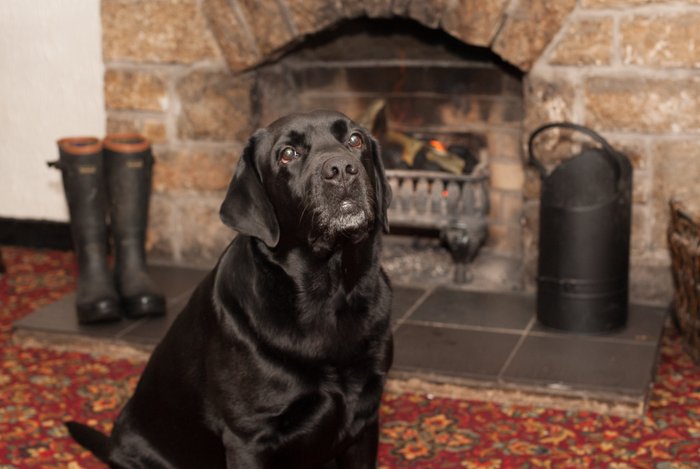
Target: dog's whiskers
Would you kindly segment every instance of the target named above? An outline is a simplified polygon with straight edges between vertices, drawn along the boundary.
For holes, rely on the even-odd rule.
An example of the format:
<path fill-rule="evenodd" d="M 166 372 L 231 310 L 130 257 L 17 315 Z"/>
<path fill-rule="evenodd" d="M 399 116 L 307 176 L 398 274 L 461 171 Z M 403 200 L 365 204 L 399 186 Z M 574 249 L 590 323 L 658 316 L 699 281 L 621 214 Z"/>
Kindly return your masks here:
<path fill-rule="evenodd" d="M 298 222 L 299 222 L 299 225 L 301 225 L 305 214 L 307 209 L 309 208 L 309 204 L 305 201 L 302 205 L 302 209 L 300 214 Z"/>

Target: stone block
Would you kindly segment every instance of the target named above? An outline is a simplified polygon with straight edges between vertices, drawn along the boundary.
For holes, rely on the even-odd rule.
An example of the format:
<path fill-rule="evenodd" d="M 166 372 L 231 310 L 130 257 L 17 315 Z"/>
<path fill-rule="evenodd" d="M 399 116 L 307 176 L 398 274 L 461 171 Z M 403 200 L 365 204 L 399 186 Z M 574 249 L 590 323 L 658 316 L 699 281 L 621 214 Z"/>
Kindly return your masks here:
<path fill-rule="evenodd" d="M 509 71 L 503 74 L 503 87 L 501 95 L 506 96 L 517 97 L 518 99 L 522 99 L 524 94 L 523 79 L 515 73 Z"/>
<path fill-rule="evenodd" d="M 673 197 L 690 202 L 700 200 L 700 185 L 698 181 L 700 174 L 700 140 L 688 138 L 661 140 L 652 146 L 652 170 L 654 176 L 652 180 L 652 198 L 653 204 L 652 221 L 652 246 L 656 249 L 666 249 L 666 231 L 668 226 L 669 214 L 668 202 Z"/>
<path fill-rule="evenodd" d="M 649 201 L 650 193 L 650 188 L 649 181 L 651 177 L 649 173 L 649 154 L 648 145 L 645 139 L 636 137 L 605 136 L 606 140 L 616 149 L 628 157 L 633 167 L 633 184 L 632 201 L 636 204 L 644 204 Z"/>
<path fill-rule="evenodd" d="M 510 224 L 521 225 L 523 213 L 523 196 L 519 193 L 509 192 L 498 190 L 491 190 L 489 195 L 490 203 L 490 209 L 489 218 L 491 222 L 509 225 Z"/>
<path fill-rule="evenodd" d="M 522 195 L 518 193 L 503 193 L 501 204 L 501 219 L 506 223 L 511 224 L 520 225 L 522 220 L 524 203 Z"/>
<path fill-rule="evenodd" d="M 525 200 L 540 201 L 542 181 L 539 172 L 535 170 L 532 166 L 526 166 L 523 187 L 523 196 Z"/>
<path fill-rule="evenodd" d="M 329 26 L 339 21 L 345 17 L 342 5 L 340 4 L 339 0 L 281 0 L 285 3 L 295 27 L 298 35 L 302 36 L 324 30 Z"/>
<path fill-rule="evenodd" d="M 143 63 L 191 63 L 219 58 L 220 54 L 199 7 L 199 2 L 195 0 L 146 0 L 142 1 L 120 0 L 103 0 L 101 8 L 103 39 L 103 56 L 105 61 L 121 61 Z"/>
<path fill-rule="evenodd" d="M 271 1 L 247 0 L 237 0 L 248 28 L 256 39 L 257 46 L 263 55 L 267 55 L 276 50 L 282 47 L 294 39 L 294 34 L 288 21 L 277 2 Z"/>
<path fill-rule="evenodd" d="M 165 121 L 165 116 L 155 116 L 133 113 L 113 112 L 109 112 L 107 116 L 107 133 L 139 133 L 146 137 L 152 143 L 161 143 L 167 141 L 167 131 Z"/>
<path fill-rule="evenodd" d="M 170 192 L 182 190 L 192 190 L 200 192 L 220 192 L 226 189 L 231 179 L 243 145 L 233 144 L 224 147 L 207 145 L 186 145 L 164 151 L 159 154 L 154 169 L 154 176 L 153 187 L 156 192 Z"/>
<path fill-rule="evenodd" d="M 522 120 L 522 102 L 517 100 L 483 97 L 463 96 L 458 98 L 443 97 L 439 100 L 433 97 L 409 98 L 403 98 L 407 105 L 418 120 L 423 116 L 428 117 L 432 114 L 436 114 L 432 120 L 439 124 L 457 129 L 467 124 L 486 124 L 493 128 L 520 127 Z M 420 112 L 421 106 L 410 106 L 412 102 L 423 105 L 425 112 Z M 391 103 L 401 101 L 398 99 L 390 99 Z"/>
<path fill-rule="evenodd" d="M 181 226 L 180 252 L 181 260 L 190 265 L 205 267 L 213 266 L 220 255 L 231 240 L 235 235 L 231 229 L 224 225 L 219 216 L 219 210 L 223 197 L 223 193 L 219 196 L 202 197 L 204 196 L 193 197 L 183 196 L 177 200 L 178 211 L 174 222 Z"/>
<path fill-rule="evenodd" d="M 613 22 L 611 18 L 599 18 L 595 18 L 574 20 L 567 25 L 563 35 L 554 48 L 549 58 L 550 63 L 556 65 L 581 66 L 592 65 L 608 65 L 612 63 L 613 49 Z"/>
<path fill-rule="evenodd" d="M 401 16 L 407 16 L 408 14 L 410 4 L 412 0 L 392 0 L 391 5 L 391 11 L 394 15 Z"/>
<path fill-rule="evenodd" d="M 621 20 L 620 27 L 620 48 L 623 63 L 629 65 L 637 65 L 666 68 L 674 67 L 689 68 L 700 68 L 700 56 L 697 52 L 700 47 L 700 13 L 683 12 L 674 14 L 635 15 Z"/>
<path fill-rule="evenodd" d="M 543 124 L 556 121 L 574 121 L 574 106 L 576 98 L 575 88 L 572 84 L 564 79 L 553 77 L 547 77 L 534 75 L 528 77 L 524 82 L 524 106 L 526 110 L 525 125 L 526 130 L 531 131 Z"/>
<path fill-rule="evenodd" d="M 524 182 L 524 170 L 521 164 L 517 164 L 508 162 L 495 161 L 491 161 L 489 165 L 490 177 L 490 184 L 493 189 L 498 189 L 506 191 L 522 191 Z"/>
<path fill-rule="evenodd" d="M 225 71 L 195 70 L 181 80 L 177 85 L 177 91 L 181 104 L 181 110 L 178 120 L 178 130 L 180 138 L 196 140 L 229 140 L 242 141 L 247 139 L 254 129 L 254 121 L 251 92 L 254 81 L 251 75 L 233 75 Z"/>
<path fill-rule="evenodd" d="M 343 2 L 343 8 L 346 12 L 346 17 L 349 8 L 345 5 L 352 4 L 364 4 L 364 12 L 371 18 L 390 18 L 392 14 L 391 8 L 393 4 L 392 0 L 365 0 L 362 2 Z M 348 17 L 352 18 L 359 15 L 353 15 Z"/>
<path fill-rule="evenodd" d="M 521 141 L 522 137 L 521 132 L 516 129 L 509 129 L 495 128 L 489 130 L 487 134 L 487 151 L 490 158 L 495 158 L 509 160 L 515 162 L 523 162 Z"/>
<path fill-rule="evenodd" d="M 522 251 L 523 273 L 523 280 L 527 288 L 532 289 L 535 284 L 535 279 L 537 271 L 537 264 L 539 252 L 539 203 L 530 201 L 524 204 L 522 222 L 521 226 L 522 230 Z"/>
<path fill-rule="evenodd" d="M 490 190 L 488 196 L 489 198 L 490 210 L 488 214 L 490 222 L 503 222 L 502 212 L 502 208 L 504 196 L 505 193 L 502 191 L 494 190 Z"/>
<path fill-rule="evenodd" d="M 166 81 L 160 73 L 143 70 L 108 69 L 105 73 L 104 80 L 105 103 L 107 109 L 128 110 L 161 111 L 167 110 L 169 106 Z"/>
<path fill-rule="evenodd" d="M 668 264 L 664 265 L 645 263 L 639 263 L 632 259 L 632 263 L 630 270 L 629 297 L 637 302 L 648 302 L 657 304 L 661 306 L 667 306 L 672 298 L 673 289 L 671 271 Z"/>
<path fill-rule="evenodd" d="M 367 80 L 367 82 L 358 81 L 357 89 L 349 84 L 346 74 L 348 71 L 347 67 L 339 66 L 317 67 L 313 66 L 305 66 L 296 68 L 280 70 L 280 75 L 286 75 L 287 79 L 286 87 L 292 86 L 298 88 L 302 93 L 307 92 L 315 93 L 322 92 L 329 94 L 350 88 L 354 91 L 364 91 L 361 87 L 373 84 L 373 80 Z M 357 76 L 367 76 L 367 69 L 360 67 L 360 70 L 349 72 Z M 392 69 L 389 69 L 387 75 L 391 75 Z M 284 83 L 284 81 L 278 79 L 277 82 Z M 377 70 L 385 71 L 378 67 Z"/>
<path fill-rule="evenodd" d="M 547 172 L 550 173 L 561 163 L 584 150 L 582 143 L 584 139 L 582 136 L 566 129 L 553 129 L 545 132 L 537 137 L 533 146 L 535 158 L 544 165 Z M 527 160 L 528 164 L 531 162 L 530 155 L 528 155 Z"/>
<path fill-rule="evenodd" d="M 637 137 L 623 137 L 615 135 L 611 136 L 605 134 L 604 137 L 613 148 L 622 153 L 629 159 L 633 167 L 634 171 L 642 171 L 648 169 L 649 163 L 649 154 L 647 141 L 645 139 Z"/>
<path fill-rule="evenodd" d="M 631 256 L 645 255 L 650 248 L 649 231 L 649 226 L 653 221 L 649 215 L 650 211 L 649 207 L 643 205 L 633 204 L 632 209 L 632 214 L 631 237 L 630 241 L 631 247 Z"/>
<path fill-rule="evenodd" d="M 408 6 L 408 16 L 417 21 L 425 26 L 433 29 L 439 26 L 442 15 L 442 11 L 444 7 L 445 0 L 412 0 Z"/>
<path fill-rule="evenodd" d="M 492 124 L 514 125 L 518 127 L 521 126 L 524 115 L 523 103 L 521 99 L 513 98 L 501 98 L 494 100 L 492 111 L 487 121 Z"/>
<path fill-rule="evenodd" d="M 650 200 L 651 182 L 651 175 L 645 171 L 634 171 L 633 174 L 632 202 L 635 204 L 647 204 Z"/>
<path fill-rule="evenodd" d="M 212 32 L 228 66 L 233 72 L 239 72 L 260 63 L 263 57 L 240 9 L 234 8 L 235 4 L 227 0 L 202 0 L 202 11 L 207 19 Z"/>
<path fill-rule="evenodd" d="M 149 260 L 167 260 L 172 261 L 176 256 L 173 243 L 173 231 L 171 226 L 172 212 L 172 206 L 168 197 L 165 197 L 158 194 L 153 194 L 150 199 L 148 225 L 145 245 Z"/>
<path fill-rule="evenodd" d="M 391 4 L 391 0 L 369 0 L 361 2 L 354 0 L 340 0 L 341 8 L 343 15 L 347 18 L 356 18 L 365 14 L 367 10 L 375 11 L 381 11 L 385 3 Z"/>
<path fill-rule="evenodd" d="M 586 123 L 592 128 L 609 130 L 641 132 L 664 132 L 677 133 L 685 131 L 700 131 L 700 115 L 697 111 L 700 107 L 700 77 L 685 78 L 652 79 L 633 77 L 593 77 L 586 80 L 584 90 L 585 95 Z"/>
<path fill-rule="evenodd" d="M 566 16 L 572 11 L 576 4 L 576 0 L 562 0 L 554 2 L 545 0 L 520 0 L 512 11 L 507 15 L 502 27 L 498 31 L 492 46 L 493 51 L 512 64 L 524 71 L 528 71 L 554 36 L 559 30 Z"/>
<path fill-rule="evenodd" d="M 482 1 L 478 0 L 458 0 L 456 1 L 448 1 L 444 3 L 441 21 L 442 28 L 451 35 L 471 45 L 484 46 L 490 45 L 503 20 L 509 0 Z"/>
<path fill-rule="evenodd" d="M 581 7 L 588 9 L 622 9 L 632 7 L 654 4 L 658 5 L 669 4 L 679 3 L 673 0 L 581 0 Z M 691 4 L 696 4 L 700 3 L 700 0 L 686 0 L 682 3 Z"/>
<path fill-rule="evenodd" d="M 299 94 L 290 92 L 295 86 L 294 80 L 290 73 L 288 68 L 282 66 L 270 65 L 257 70 L 256 74 L 255 93 L 259 107 L 259 125 L 265 126 L 272 122 L 278 118 L 300 109 Z"/>
<path fill-rule="evenodd" d="M 371 97 L 366 98 L 358 97 L 354 95 L 311 95 L 301 94 L 299 97 L 299 111 L 306 112 L 316 109 L 334 109 L 350 117 L 356 117 L 361 115 L 372 101 Z"/>
<path fill-rule="evenodd" d="M 576 100 L 576 91 L 572 84 L 562 79 L 545 77 L 532 76 L 525 79 L 525 100 L 524 105 L 526 112 L 524 123 L 524 143 L 526 144 L 532 132 L 542 125 L 552 122 L 560 122 L 565 121 L 576 122 L 574 108 Z M 551 165 L 572 154 L 575 150 L 574 143 L 570 137 L 571 132 L 557 129 L 551 129 L 536 137 L 534 148 L 536 157 L 544 164 Z M 524 154 L 525 160 L 529 160 L 530 155 Z M 523 150 L 527 152 L 525 145 Z"/>
<path fill-rule="evenodd" d="M 499 223 L 490 223 L 488 229 L 488 236 L 486 242 L 485 247 L 492 252 L 505 255 L 518 255 L 522 250 L 520 233 L 521 229 L 518 225 Z"/>

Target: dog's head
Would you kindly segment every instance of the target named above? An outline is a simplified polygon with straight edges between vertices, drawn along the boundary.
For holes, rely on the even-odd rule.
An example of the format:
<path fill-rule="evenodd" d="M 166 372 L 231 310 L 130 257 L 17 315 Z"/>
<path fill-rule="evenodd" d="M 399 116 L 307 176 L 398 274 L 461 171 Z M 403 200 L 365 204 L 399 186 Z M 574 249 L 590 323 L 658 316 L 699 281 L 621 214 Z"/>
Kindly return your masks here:
<path fill-rule="evenodd" d="M 270 248 L 282 242 L 295 244 L 308 243 L 315 248 L 331 247 L 342 241 L 358 242 L 365 239 L 378 228 L 388 230 L 387 210 L 391 197 L 391 191 L 386 180 L 377 142 L 371 136 L 368 131 L 340 113 L 329 111 L 316 111 L 305 114 L 293 114 L 279 119 L 266 128 L 258 130 L 251 138 L 239 162 L 220 211 L 223 222 L 243 234 L 259 238 Z"/>

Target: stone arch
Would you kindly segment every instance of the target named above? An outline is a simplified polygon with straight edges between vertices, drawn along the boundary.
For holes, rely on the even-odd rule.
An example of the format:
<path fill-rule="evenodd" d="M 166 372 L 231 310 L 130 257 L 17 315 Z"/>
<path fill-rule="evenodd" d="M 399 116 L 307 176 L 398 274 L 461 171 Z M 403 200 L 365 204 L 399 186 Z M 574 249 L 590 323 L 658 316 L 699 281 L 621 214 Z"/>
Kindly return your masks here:
<path fill-rule="evenodd" d="M 360 17 L 377 18 L 403 17 L 414 20 L 430 28 L 439 28 L 467 44 L 489 48 L 502 58 L 524 72 L 528 71 L 559 29 L 564 19 L 576 4 L 576 0 L 565 0 L 554 2 L 543 0 L 380 0 L 203 0 L 203 11 L 230 70 L 235 73 L 247 70 L 277 57 L 290 47 L 302 41 L 307 36 L 321 31 L 341 21 Z"/>

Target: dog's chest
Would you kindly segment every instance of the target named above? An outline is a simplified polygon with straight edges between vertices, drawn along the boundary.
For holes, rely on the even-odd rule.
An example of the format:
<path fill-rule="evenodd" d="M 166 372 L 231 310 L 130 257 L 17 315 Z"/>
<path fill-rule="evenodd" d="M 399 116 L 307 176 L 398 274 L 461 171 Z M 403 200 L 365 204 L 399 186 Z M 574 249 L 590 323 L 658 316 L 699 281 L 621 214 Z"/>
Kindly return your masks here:
<path fill-rule="evenodd" d="M 341 372 L 331 378 L 320 382 L 318 387 L 311 392 L 321 397 L 325 404 L 315 409 L 320 414 L 326 412 L 334 417 L 340 427 L 351 426 L 360 417 L 367 414 L 370 409 L 378 404 L 383 382 L 382 374 L 376 373 L 364 373 L 360 375 Z M 290 405 L 291 409 L 298 404 L 299 399 L 295 399 Z"/>
<path fill-rule="evenodd" d="M 258 416 L 262 418 L 255 427 L 262 430 L 255 439 L 259 442 L 264 443 L 268 450 L 291 457 L 295 454 L 316 454 L 320 456 L 326 450 L 330 452 L 354 438 L 370 423 L 376 419 L 383 385 L 383 374 L 371 369 L 363 372 L 356 370 L 328 370 L 318 381 L 294 388 L 272 400 L 267 400 L 268 407 Z"/>

